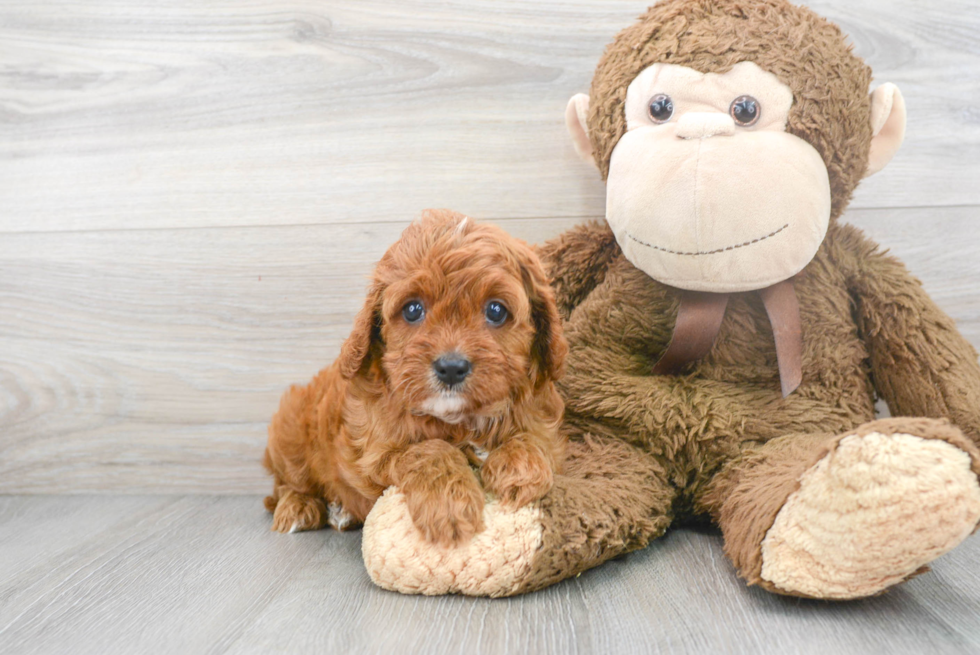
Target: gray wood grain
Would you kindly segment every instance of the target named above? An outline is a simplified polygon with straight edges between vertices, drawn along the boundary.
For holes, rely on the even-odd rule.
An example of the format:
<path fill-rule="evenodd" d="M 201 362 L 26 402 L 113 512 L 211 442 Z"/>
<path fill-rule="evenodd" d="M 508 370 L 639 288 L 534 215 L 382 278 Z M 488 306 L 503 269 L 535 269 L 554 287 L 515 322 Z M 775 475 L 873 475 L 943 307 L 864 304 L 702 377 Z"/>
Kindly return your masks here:
<path fill-rule="evenodd" d="M 360 303 L 370 266 L 420 208 L 445 205 L 497 223 L 533 243 L 604 211 L 604 190 L 593 169 L 576 159 L 561 121 L 568 96 L 587 89 L 593 68 L 608 39 L 643 10 L 650 0 L 503 2 L 487 0 L 226 1 L 2 0 L 0 4 L 0 494 L 102 494 L 98 496 L 0 496 L 0 649 L 1 653 L 375 653 L 972 653 L 980 650 L 980 538 L 974 536 L 921 577 L 882 597 L 849 603 L 799 602 L 745 587 L 735 577 L 715 534 L 677 528 L 647 549 L 536 594 L 504 600 L 405 597 L 375 589 L 362 569 L 359 533 L 272 534 L 259 498 L 173 495 L 263 493 L 269 485 L 258 464 L 268 419 L 287 384 L 306 380 L 334 357 Z M 887 169 L 861 184 L 847 217 L 903 258 L 975 345 L 980 345 L 980 186 L 980 7 L 973 1 L 813 0 L 807 4 L 842 26 L 882 81 L 900 85 L 909 110 L 908 140 Z"/>
<path fill-rule="evenodd" d="M 573 93 L 587 90 L 593 68 L 607 41 L 646 7 L 648 0 L 507 2 L 460 0 L 452 3 L 396 0 L 123 3 L 85 0 L 9 0 L 0 5 L 0 204 L 5 207 L 0 232 L 328 223 L 391 220 L 429 206 L 450 206 L 475 215 L 499 218 L 601 215 L 604 189 L 593 169 L 576 159 L 563 126 L 563 107 Z M 910 124 L 907 141 L 888 170 L 868 180 L 853 200 L 855 208 L 980 204 L 980 19 L 973 0 L 929 4 L 914 0 L 856 2 L 825 0 L 809 4 L 844 27 L 881 80 L 898 83 L 906 95 Z"/>
<path fill-rule="evenodd" d="M 361 304 L 370 267 L 409 221 L 343 225 L 9 234 L 0 241 L 0 401 L 0 493 L 261 493 L 269 485 L 259 463 L 266 437 L 266 425 L 287 385 L 306 381 L 334 358 Z M 905 261 L 973 343 L 980 346 L 980 296 L 977 292 L 980 208 L 853 210 L 845 219 L 864 227 Z M 500 221 L 510 232 L 531 241 L 542 241 L 575 223 L 570 219 L 523 219 Z"/>
<path fill-rule="evenodd" d="M 827 603 L 779 597 L 743 585 L 723 556 L 718 534 L 676 528 L 646 549 L 533 595 L 497 600 L 457 597 L 411 597 L 383 591 L 371 585 L 360 559 L 360 534 L 323 531 L 293 535 L 272 534 L 259 497 L 12 497 L 0 498 L 0 652 L 11 655 L 25 653 L 383 653 L 563 653 L 774 653 L 904 654 L 971 653 L 980 649 L 980 584 L 975 563 L 980 553 L 980 538 L 975 536 L 935 563 L 934 570 L 881 597 L 847 603 Z"/>
<path fill-rule="evenodd" d="M 265 490 L 266 480 L 259 464 L 265 441 L 265 427 L 287 385 L 306 381 L 334 358 L 361 304 L 371 266 L 406 225 L 408 221 L 359 225 L 12 234 L 0 240 L 0 393 L 0 493 L 47 493 L 116 491 L 126 488 L 133 493 L 254 493 Z M 534 240 L 556 234 L 571 223 L 566 220 L 513 221 L 512 233 Z"/>
<path fill-rule="evenodd" d="M 371 265 L 424 206 L 450 206 L 498 223 L 533 243 L 603 212 L 603 189 L 594 171 L 575 158 L 561 124 L 562 109 L 569 94 L 585 89 L 603 45 L 646 3 L 423 1 L 158 3 L 66 0 L 0 3 L 0 407 L 0 493 L 258 493 L 267 485 L 258 463 L 268 420 L 282 391 L 332 361 L 357 309 Z M 904 87 L 910 112 L 909 141 L 890 168 L 864 182 L 846 219 L 867 227 L 908 262 L 975 345 L 980 343 L 977 280 L 979 137 L 975 112 L 980 66 L 980 13 L 971 3 L 854 3 L 826 0 L 812 6 L 843 26 L 880 76 Z"/>

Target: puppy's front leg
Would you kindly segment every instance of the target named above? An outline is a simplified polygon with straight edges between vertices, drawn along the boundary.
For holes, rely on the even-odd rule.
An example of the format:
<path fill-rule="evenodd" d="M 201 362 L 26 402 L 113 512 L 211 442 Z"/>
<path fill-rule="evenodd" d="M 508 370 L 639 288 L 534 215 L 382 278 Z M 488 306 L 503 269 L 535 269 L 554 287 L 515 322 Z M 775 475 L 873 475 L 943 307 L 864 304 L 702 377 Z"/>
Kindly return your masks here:
<path fill-rule="evenodd" d="M 484 492 L 461 450 L 442 440 L 427 440 L 410 446 L 398 455 L 393 463 L 395 482 L 404 495 L 413 521 L 428 541 L 446 545 L 453 545 L 465 542 L 483 529 Z"/>
<path fill-rule="evenodd" d="M 495 494 L 503 505 L 512 508 L 518 508 L 544 497 L 553 487 L 557 455 L 554 448 L 524 435 L 516 435 L 491 451 L 481 469 L 481 477 L 485 488 Z"/>

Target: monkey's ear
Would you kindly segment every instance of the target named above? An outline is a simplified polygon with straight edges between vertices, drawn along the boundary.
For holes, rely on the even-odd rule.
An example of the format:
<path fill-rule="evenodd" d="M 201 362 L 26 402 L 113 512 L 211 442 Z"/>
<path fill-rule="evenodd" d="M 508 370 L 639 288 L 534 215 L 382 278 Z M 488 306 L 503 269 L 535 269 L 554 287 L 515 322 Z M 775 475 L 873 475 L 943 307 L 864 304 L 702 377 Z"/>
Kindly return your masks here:
<path fill-rule="evenodd" d="M 864 177 L 872 175 L 885 167 L 901 145 L 905 135 L 906 119 L 906 110 L 904 100 L 900 91 L 894 84 L 887 83 L 878 87 L 871 95 L 871 115 L 872 137 L 867 170 Z"/>
<path fill-rule="evenodd" d="M 566 126 L 573 140 L 573 144 L 576 151 L 582 159 L 595 165 L 592 144 L 588 134 L 587 125 L 587 120 L 590 96 L 580 93 L 573 96 L 569 101 L 566 107 L 565 118 Z"/>
<path fill-rule="evenodd" d="M 371 353 L 380 349 L 381 339 L 380 331 L 381 325 L 381 309 L 383 290 L 380 284 L 374 282 L 370 288 L 364 305 L 355 318 L 352 332 L 342 345 L 338 359 L 341 375 L 346 379 L 351 379 L 361 370 L 370 358 Z"/>

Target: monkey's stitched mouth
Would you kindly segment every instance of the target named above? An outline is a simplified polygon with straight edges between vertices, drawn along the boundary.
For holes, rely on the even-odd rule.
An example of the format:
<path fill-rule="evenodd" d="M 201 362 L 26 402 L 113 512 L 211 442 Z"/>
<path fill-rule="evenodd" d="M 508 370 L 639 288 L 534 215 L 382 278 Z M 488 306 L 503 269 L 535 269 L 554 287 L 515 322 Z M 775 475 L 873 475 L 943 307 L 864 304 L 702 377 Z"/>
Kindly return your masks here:
<path fill-rule="evenodd" d="M 789 227 L 789 223 L 764 236 L 756 238 L 752 240 L 722 248 L 709 251 L 701 251 L 687 252 L 677 251 L 648 243 L 637 238 L 628 232 L 625 232 L 629 238 L 643 246 L 671 254 L 686 256 L 711 255 L 733 250 L 751 245 L 757 243 L 774 236 Z"/>

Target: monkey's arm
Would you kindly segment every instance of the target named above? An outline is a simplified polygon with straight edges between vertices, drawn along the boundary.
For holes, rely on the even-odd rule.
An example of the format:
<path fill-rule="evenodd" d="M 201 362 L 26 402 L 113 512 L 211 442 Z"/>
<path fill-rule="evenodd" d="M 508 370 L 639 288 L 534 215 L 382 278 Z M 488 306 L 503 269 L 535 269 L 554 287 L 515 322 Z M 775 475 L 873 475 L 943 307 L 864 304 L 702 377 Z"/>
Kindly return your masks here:
<path fill-rule="evenodd" d="M 954 321 L 939 308 L 900 261 L 883 253 L 857 229 L 850 226 L 840 226 L 838 236 L 839 258 L 849 278 L 849 286 L 856 303 L 856 312 L 859 330 L 869 350 L 871 368 L 875 387 L 894 415 L 946 418 L 962 429 L 975 443 L 980 443 L 980 367 L 975 349 L 956 329 Z"/>
<path fill-rule="evenodd" d="M 603 280 L 609 264 L 621 252 L 613 234 L 605 221 L 591 221 L 572 228 L 557 237 L 535 247 L 554 290 L 559 311 L 566 321 L 574 308 Z"/>
<path fill-rule="evenodd" d="M 605 288 L 598 290 L 582 303 L 564 327 L 570 348 L 566 363 L 566 374 L 558 383 L 565 401 L 566 423 L 575 426 L 577 432 L 599 434 L 629 441 L 656 455 L 674 456 L 672 449 L 698 435 L 751 433 L 763 438 L 774 433 L 775 428 L 759 418 L 758 408 L 778 402 L 778 394 L 773 386 L 741 385 L 691 376 L 653 375 L 652 369 L 657 357 L 667 345 L 673 329 L 676 301 L 664 286 L 639 284 L 634 279 L 622 282 L 629 291 L 629 304 L 622 302 L 622 296 Z M 610 271 L 609 275 L 617 279 L 630 267 L 624 266 Z M 776 406 L 766 415 L 771 418 L 779 410 Z"/>
<path fill-rule="evenodd" d="M 566 422 L 576 427 L 575 432 L 589 433 L 618 438 L 639 446 L 656 457 L 671 461 L 686 444 L 720 436 L 739 438 L 749 435 L 762 439 L 779 436 L 781 423 L 777 391 L 752 385 L 739 386 L 726 382 L 671 375 L 654 375 L 636 371 L 636 363 L 611 350 L 590 348 L 588 356 L 579 358 L 559 385 L 566 398 Z M 759 407 L 767 407 L 769 421 L 760 417 Z M 806 400 L 795 404 L 797 411 L 805 411 Z"/>
<path fill-rule="evenodd" d="M 654 375 L 653 366 L 670 341 L 677 312 L 678 295 L 663 285 L 646 282 L 645 275 L 622 259 L 609 268 L 606 283 L 582 302 L 564 328 L 570 349 L 566 362 L 566 374 L 558 383 L 566 404 L 566 422 L 581 432 L 606 435 L 642 445 L 653 454 L 659 450 L 671 456 L 680 443 L 714 439 L 719 435 L 735 438 L 767 439 L 799 431 L 826 432 L 836 412 L 819 394 L 795 394 L 790 401 L 783 400 L 774 369 L 772 378 L 734 375 L 721 379 L 692 375 Z"/>

